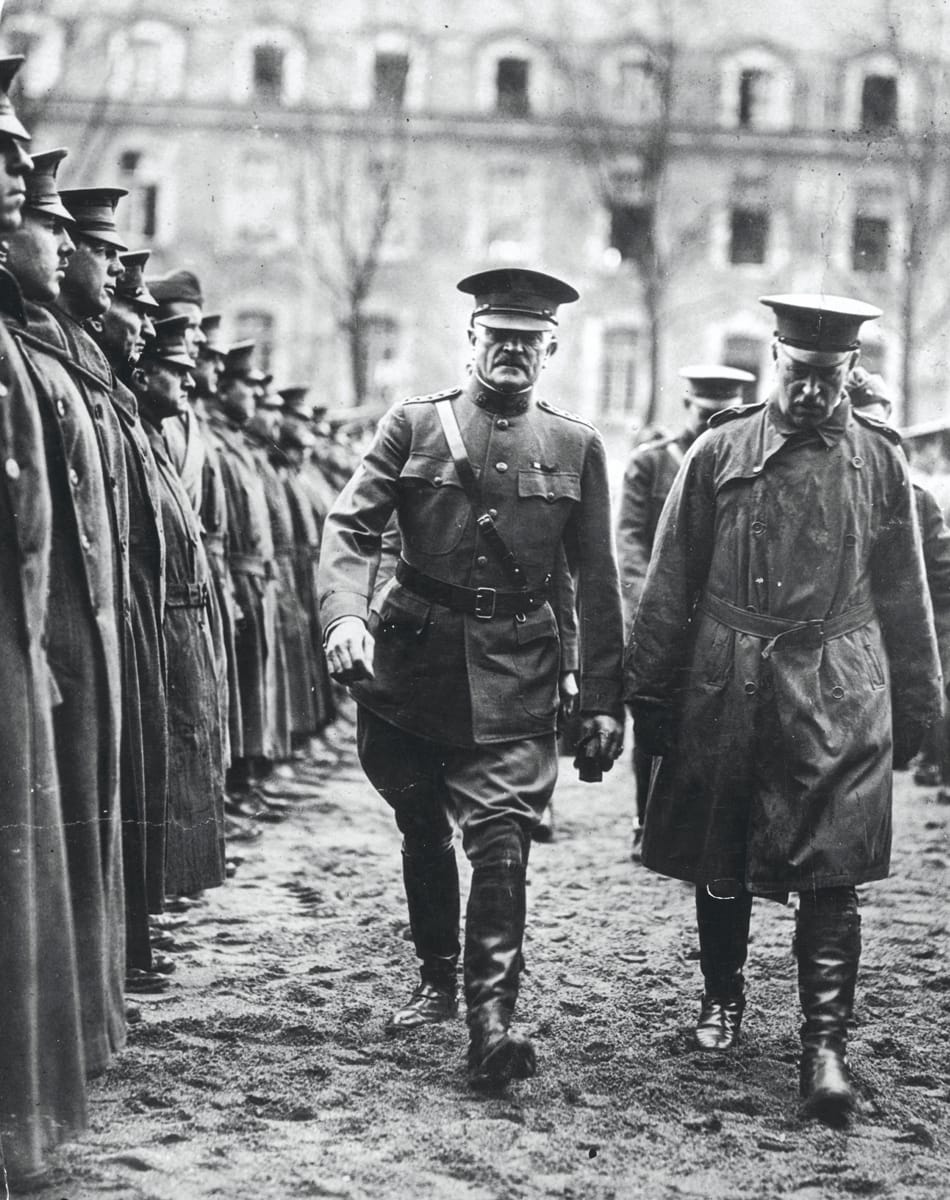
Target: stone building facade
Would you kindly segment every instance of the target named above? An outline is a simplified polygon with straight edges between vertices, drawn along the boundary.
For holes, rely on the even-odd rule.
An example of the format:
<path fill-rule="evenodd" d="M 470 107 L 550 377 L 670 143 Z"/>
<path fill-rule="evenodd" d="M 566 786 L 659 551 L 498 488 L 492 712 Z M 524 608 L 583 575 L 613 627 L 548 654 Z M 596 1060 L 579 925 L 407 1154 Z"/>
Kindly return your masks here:
<path fill-rule="evenodd" d="M 774 291 L 823 290 L 861 296 L 886 310 L 867 347 L 867 360 L 901 390 L 908 305 L 913 333 L 913 420 L 942 416 L 950 389 L 944 330 L 950 320 L 950 245 L 941 234 L 950 216 L 950 95 L 946 89 L 950 36 L 946 7 L 931 0 L 885 0 L 799 0 L 792 13 L 781 0 L 648 0 L 635 4 L 598 0 L 351 0 L 346 5 L 293 0 L 44 0 L 43 5 L 6 0 L 0 31 L 6 52 L 27 51 L 23 100 L 38 148 L 71 147 L 60 176 L 67 185 L 120 184 L 131 191 L 120 218 L 132 244 L 153 246 L 155 268 L 194 265 L 233 336 L 256 336 L 279 382 L 310 381 L 334 409 L 354 403 L 346 322 L 367 261 L 376 266 L 361 312 L 366 334 L 360 353 L 369 403 L 452 384 L 465 368 L 467 305 L 453 281 L 486 265 L 524 262 L 562 275 L 578 286 L 583 302 L 564 314 L 561 343 L 544 390 L 622 439 L 646 418 L 675 424 L 680 401 L 675 369 L 688 362 L 721 360 L 752 369 L 767 388 L 770 320 L 756 297 Z M 911 231 L 915 238 L 912 288 L 904 277 Z M 651 413 L 651 364 L 659 383 Z"/>

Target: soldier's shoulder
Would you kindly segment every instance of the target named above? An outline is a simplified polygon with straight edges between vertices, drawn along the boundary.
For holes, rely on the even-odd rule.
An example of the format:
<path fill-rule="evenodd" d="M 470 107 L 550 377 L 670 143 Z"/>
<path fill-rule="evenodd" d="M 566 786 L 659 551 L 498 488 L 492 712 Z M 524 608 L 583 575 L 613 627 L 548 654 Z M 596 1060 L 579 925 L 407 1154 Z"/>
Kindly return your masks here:
<path fill-rule="evenodd" d="M 747 418 L 753 414 L 761 412 L 766 406 L 766 401 L 732 406 L 716 411 L 708 420 L 708 427 L 715 428 L 739 419 Z"/>
<path fill-rule="evenodd" d="M 565 409 L 558 407 L 543 399 L 537 400 L 537 408 L 541 411 L 549 415 L 569 421 L 581 426 L 592 432 L 596 432 L 595 426 L 590 422 L 577 414 Z"/>
<path fill-rule="evenodd" d="M 898 430 L 885 422 L 858 409 L 852 409 L 853 415 L 860 425 L 875 432 L 888 439 L 892 443 L 899 446 L 902 442 L 902 438 Z"/>
<path fill-rule="evenodd" d="M 431 403 L 445 399 L 455 398 L 461 394 L 462 389 L 458 387 L 454 387 L 433 393 L 413 396 L 404 398 L 400 401 L 398 406 L 405 406 L 418 404 Z"/>

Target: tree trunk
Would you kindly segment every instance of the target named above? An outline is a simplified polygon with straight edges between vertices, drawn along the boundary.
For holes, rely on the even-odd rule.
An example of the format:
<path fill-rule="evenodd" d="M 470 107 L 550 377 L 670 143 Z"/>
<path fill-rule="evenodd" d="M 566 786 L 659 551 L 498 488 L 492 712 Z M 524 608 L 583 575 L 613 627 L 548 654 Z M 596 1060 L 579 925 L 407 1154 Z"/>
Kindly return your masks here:
<path fill-rule="evenodd" d="M 365 403 L 367 390 L 365 340 L 365 330 L 361 308 L 356 304 L 349 314 L 345 327 L 348 344 L 353 405 L 359 407 Z"/>
<path fill-rule="evenodd" d="M 662 333 L 661 310 L 662 294 L 658 276 L 658 270 L 654 268 L 644 290 L 645 305 L 647 313 L 647 324 L 649 343 L 649 398 L 643 424 L 652 424 L 656 419 L 660 407 L 662 359 Z"/>

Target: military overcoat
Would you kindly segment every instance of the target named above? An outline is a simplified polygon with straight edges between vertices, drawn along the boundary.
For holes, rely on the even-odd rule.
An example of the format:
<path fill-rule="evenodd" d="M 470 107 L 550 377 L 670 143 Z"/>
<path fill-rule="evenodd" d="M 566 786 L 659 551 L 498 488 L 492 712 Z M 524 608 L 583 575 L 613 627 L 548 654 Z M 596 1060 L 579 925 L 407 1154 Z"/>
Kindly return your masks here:
<path fill-rule="evenodd" d="M 811 434 L 794 431 L 773 401 L 717 415 L 687 456 L 662 515 L 626 661 L 626 697 L 637 707 L 664 705 L 673 717 L 673 745 L 656 770 L 646 813 L 642 861 L 663 874 L 700 883 L 737 878 L 753 892 L 769 893 L 858 884 L 887 875 L 891 840 L 892 722 L 932 723 L 941 708 L 940 674 L 911 485 L 897 434 L 840 404 L 829 421 Z M 735 630 L 757 615 L 797 622 L 841 620 L 851 630 L 826 641 L 816 627 L 780 638 Z"/>
<path fill-rule="evenodd" d="M 470 460 L 480 482 L 481 500 L 526 573 L 529 588 L 551 587 L 563 552 L 576 575 L 580 627 L 582 712 L 611 712 L 619 702 L 622 629 L 618 579 L 612 544 L 605 452 L 599 433 L 585 421 L 540 401 L 503 414 L 489 408 L 474 383 L 449 395 Z M 356 699 L 386 720 L 417 735 L 451 745 L 470 746 L 535 737 L 555 731 L 561 661 L 557 618 L 550 601 L 520 616 L 499 616 L 486 620 L 430 602 L 398 582 L 387 591 L 379 614 L 374 681 L 353 686 Z M 437 396 L 416 398 L 394 405 L 382 420 L 374 442 L 326 520 L 320 566 L 321 611 L 325 628 L 342 616 L 367 617 L 385 529 L 391 513 L 396 511 L 403 557 L 417 572 L 468 588 L 511 590 L 512 582 L 476 524 L 472 506 L 462 486 L 437 413 Z"/>

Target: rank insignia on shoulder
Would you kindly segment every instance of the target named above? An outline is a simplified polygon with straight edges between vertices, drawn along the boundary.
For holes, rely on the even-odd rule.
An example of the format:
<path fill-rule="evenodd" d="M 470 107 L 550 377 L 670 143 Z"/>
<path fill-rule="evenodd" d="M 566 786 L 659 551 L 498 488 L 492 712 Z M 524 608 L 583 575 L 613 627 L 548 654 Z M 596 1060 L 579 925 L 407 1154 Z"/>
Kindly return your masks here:
<path fill-rule="evenodd" d="M 456 387 L 433 393 L 405 398 L 402 402 L 403 404 L 430 403 L 446 399 L 453 398 L 461 394 L 461 388 Z"/>
<path fill-rule="evenodd" d="M 545 400 L 541 399 L 537 401 L 537 407 L 552 414 L 577 423 L 591 429 L 595 429 L 591 422 L 573 412 L 563 409 L 551 404 Z"/>
<path fill-rule="evenodd" d="M 853 415 L 861 424 L 882 434 L 895 444 L 901 444 L 903 440 L 901 435 L 894 427 L 874 416 L 859 409 L 852 408 Z"/>
<path fill-rule="evenodd" d="M 762 401 L 751 404 L 741 404 L 718 410 L 710 416 L 707 423 L 709 427 L 715 427 L 762 410 L 767 402 Z"/>

